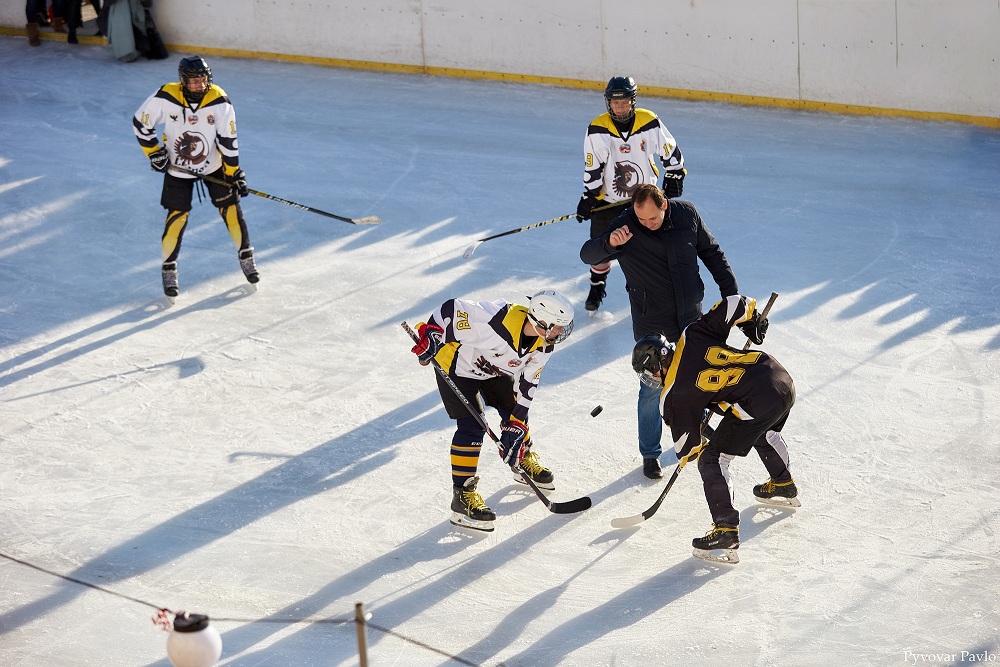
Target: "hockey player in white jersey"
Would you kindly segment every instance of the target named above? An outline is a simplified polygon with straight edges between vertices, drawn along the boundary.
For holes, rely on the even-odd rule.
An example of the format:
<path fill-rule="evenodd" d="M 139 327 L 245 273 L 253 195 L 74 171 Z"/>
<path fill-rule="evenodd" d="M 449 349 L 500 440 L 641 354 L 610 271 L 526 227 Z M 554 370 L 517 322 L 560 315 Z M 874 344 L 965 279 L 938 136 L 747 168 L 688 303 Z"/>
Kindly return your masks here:
<path fill-rule="evenodd" d="M 616 217 L 621 214 L 630 201 L 635 188 L 643 183 L 657 184 L 659 170 L 655 163 L 658 157 L 664 168 L 662 188 L 668 199 L 681 196 L 686 173 L 682 154 L 671 134 L 652 111 L 636 107 L 637 84 L 630 76 L 615 76 L 610 79 L 604 93 L 607 112 L 596 117 L 588 126 L 584 143 L 585 169 L 583 182 L 584 192 L 577 206 L 577 221 L 591 220 L 590 238 L 601 236 Z M 592 313 L 598 310 L 606 294 L 606 281 L 612 265 L 609 261 L 590 266 L 590 291 L 584 307 Z M 592 211 L 597 206 L 610 206 L 598 211 Z"/>
<path fill-rule="evenodd" d="M 573 330 L 573 306 L 565 296 L 553 290 L 544 290 L 531 297 L 528 307 L 500 300 L 488 302 L 451 299 L 445 302 L 417 329 L 419 340 L 412 350 L 422 365 L 436 361 L 460 390 L 469 403 L 483 413 L 485 405 L 495 408 L 501 416 L 501 458 L 512 468 L 518 464 L 540 489 L 554 489 L 553 473 L 539 463 L 528 428 L 528 414 L 541 372 L 557 344 L 565 340 Z M 438 387 L 448 416 L 457 422 L 451 446 L 451 470 L 453 486 L 452 523 L 491 532 L 496 516 L 478 492 L 478 461 L 486 430 L 441 377 L 437 376 Z M 519 473 L 514 479 L 523 481 Z"/>
<path fill-rule="evenodd" d="M 178 69 L 179 82 L 164 84 L 144 102 L 133 118 L 134 132 L 153 169 L 164 174 L 161 204 L 168 212 L 162 237 L 162 282 L 165 295 L 172 301 L 179 294 L 177 260 L 191 208 L 193 189 L 199 174 L 228 182 L 229 187 L 208 180 L 204 181 L 214 205 L 218 208 L 237 249 L 237 258 L 248 283 L 257 284 L 259 277 L 239 199 L 248 195 L 246 176 L 239 164 L 235 111 L 224 90 L 213 83 L 212 71 L 207 62 L 198 55 L 181 59 Z M 163 126 L 163 145 L 158 141 L 155 128 Z"/>

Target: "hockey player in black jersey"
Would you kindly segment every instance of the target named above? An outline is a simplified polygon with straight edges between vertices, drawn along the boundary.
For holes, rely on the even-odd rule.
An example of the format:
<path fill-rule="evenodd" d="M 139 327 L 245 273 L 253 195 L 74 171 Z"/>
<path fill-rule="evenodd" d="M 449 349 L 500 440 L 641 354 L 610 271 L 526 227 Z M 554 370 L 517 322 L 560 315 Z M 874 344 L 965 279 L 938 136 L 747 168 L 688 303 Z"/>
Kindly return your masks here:
<path fill-rule="evenodd" d="M 692 540 L 696 556 L 722 562 L 738 563 L 739 513 L 734 507 L 728 467 L 735 456 L 743 457 L 755 449 L 771 478 L 753 489 L 755 497 L 761 502 L 796 507 L 800 505 L 790 469 L 788 451 L 781 432 L 796 397 L 792 378 L 778 360 L 759 350 L 744 351 L 725 344 L 733 326 L 739 327 L 754 344 L 762 343 L 769 323 L 757 313 L 755 299 L 737 295 L 725 298 L 684 330 L 675 347 L 658 333 L 642 337 L 633 348 L 632 366 L 644 383 L 661 386 L 660 406 L 663 420 L 670 429 L 681 466 L 697 460 L 714 526 L 706 536 Z M 702 438 L 702 425 L 706 407 L 724 416 L 709 441 Z M 722 549 L 722 555 L 712 555 L 713 551 Z"/>

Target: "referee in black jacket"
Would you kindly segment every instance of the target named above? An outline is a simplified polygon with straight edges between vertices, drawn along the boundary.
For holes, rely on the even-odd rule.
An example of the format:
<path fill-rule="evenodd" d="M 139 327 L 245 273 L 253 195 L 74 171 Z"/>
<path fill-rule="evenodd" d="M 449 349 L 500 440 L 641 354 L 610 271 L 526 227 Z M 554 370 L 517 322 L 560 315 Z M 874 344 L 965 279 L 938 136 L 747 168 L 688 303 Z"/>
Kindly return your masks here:
<path fill-rule="evenodd" d="M 698 259 L 704 264 L 719 287 L 722 298 L 739 294 L 736 278 L 723 251 L 691 202 L 677 199 L 668 200 L 656 184 L 641 184 L 633 192 L 632 205 L 615 219 L 604 234 L 586 241 L 580 251 L 581 260 L 589 266 L 616 259 L 626 278 L 635 342 L 646 334 L 657 333 L 676 343 L 684 328 L 701 316 L 705 287 L 699 272 Z M 658 404 L 659 392 L 640 383 L 638 399 L 638 436 L 644 475 L 652 480 L 662 478 L 660 462 L 662 425 Z"/>

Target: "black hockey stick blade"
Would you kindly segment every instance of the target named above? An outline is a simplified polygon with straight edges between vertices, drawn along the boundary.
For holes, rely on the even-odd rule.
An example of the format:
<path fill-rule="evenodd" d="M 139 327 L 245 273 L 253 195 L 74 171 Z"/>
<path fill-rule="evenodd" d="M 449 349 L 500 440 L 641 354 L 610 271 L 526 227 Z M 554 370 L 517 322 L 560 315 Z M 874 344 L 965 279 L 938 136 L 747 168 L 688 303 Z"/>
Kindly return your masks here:
<path fill-rule="evenodd" d="M 587 510 L 593 505 L 590 497 L 585 496 L 570 501 L 560 502 L 552 502 L 547 505 L 550 511 L 557 514 L 572 514 Z"/>
<path fill-rule="evenodd" d="M 551 512 L 558 514 L 570 514 L 580 512 L 589 509 L 592 505 L 592 501 L 590 497 L 586 496 L 569 501 L 561 502 L 553 502 L 546 497 L 527 473 L 519 467 L 515 470 L 520 475 L 522 479 L 535 493 Z"/>

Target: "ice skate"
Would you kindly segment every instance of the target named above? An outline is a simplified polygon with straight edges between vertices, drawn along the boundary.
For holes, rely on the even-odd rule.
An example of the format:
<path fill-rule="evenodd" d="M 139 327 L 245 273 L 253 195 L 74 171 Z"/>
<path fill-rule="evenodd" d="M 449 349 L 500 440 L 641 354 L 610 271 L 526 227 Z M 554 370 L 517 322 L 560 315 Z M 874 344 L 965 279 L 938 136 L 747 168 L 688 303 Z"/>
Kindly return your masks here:
<path fill-rule="evenodd" d="M 591 317 L 598 310 L 602 303 L 603 299 L 606 295 L 606 282 L 593 282 L 592 280 L 590 291 L 585 303 L 585 307 Z"/>
<path fill-rule="evenodd" d="M 766 504 L 787 507 L 800 507 L 801 504 L 797 497 L 797 488 L 793 479 L 786 482 L 777 483 L 770 479 L 762 484 L 754 486 L 753 491 L 755 498 L 760 502 Z"/>
<path fill-rule="evenodd" d="M 162 264 L 162 281 L 164 293 L 167 299 L 171 304 L 175 303 L 175 299 L 179 294 L 179 288 L 176 262 L 170 262 Z"/>
<path fill-rule="evenodd" d="M 549 469 L 541 465 L 537 454 L 530 449 L 525 455 L 521 462 L 521 468 L 532 480 L 539 489 L 548 490 L 554 490 L 554 475 Z M 526 483 L 523 478 L 517 471 L 511 468 L 515 475 L 515 480 L 525 485 Z"/>
<path fill-rule="evenodd" d="M 739 536 L 738 527 L 719 524 L 713 524 L 713 529 L 704 537 L 693 539 L 692 544 L 694 548 L 693 555 L 698 558 L 708 561 L 726 564 L 735 564 L 739 562 L 738 550 L 739 546 Z"/>
<path fill-rule="evenodd" d="M 462 487 L 453 487 L 453 499 L 451 505 L 452 513 L 451 524 L 491 533 L 494 529 L 495 514 L 485 503 L 482 497 L 477 491 L 479 476 L 468 478 Z"/>
<path fill-rule="evenodd" d="M 253 247 L 240 251 L 239 256 L 240 265 L 248 283 L 254 286 L 254 291 L 256 291 L 256 285 L 259 281 L 259 274 L 256 267 L 253 252 Z"/>

